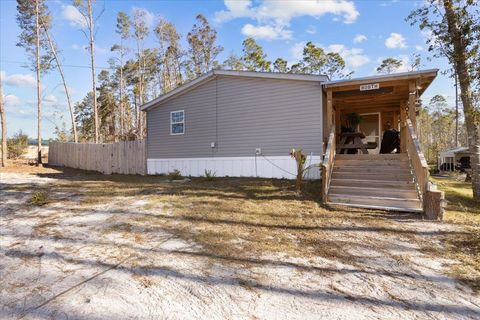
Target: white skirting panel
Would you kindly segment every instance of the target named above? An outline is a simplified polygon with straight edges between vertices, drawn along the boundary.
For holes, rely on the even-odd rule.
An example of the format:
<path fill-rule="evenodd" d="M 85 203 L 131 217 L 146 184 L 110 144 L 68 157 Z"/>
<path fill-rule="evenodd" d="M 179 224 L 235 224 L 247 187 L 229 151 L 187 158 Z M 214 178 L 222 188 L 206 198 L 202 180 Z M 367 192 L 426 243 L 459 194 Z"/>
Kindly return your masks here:
<path fill-rule="evenodd" d="M 296 175 L 296 161 L 289 156 L 272 156 L 268 157 L 259 156 L 255 157 L 234 157 L 190 158 L 156 159 L 147 159 L 147 171 L 149 175 L 168 174 L 176 169 L 180 171 L 183 176 L 192 176 L 197 177 L 205 175 L 205 171 L 209 170 L 218 177 L 230 176 L 231 177 L 253 177 L 294 179 Z M 305 175 L 305 179 L 320 179 L 320 168 L 321 156 L 314 156 L 307 156 L 305 167 L 311 167 Z"/>

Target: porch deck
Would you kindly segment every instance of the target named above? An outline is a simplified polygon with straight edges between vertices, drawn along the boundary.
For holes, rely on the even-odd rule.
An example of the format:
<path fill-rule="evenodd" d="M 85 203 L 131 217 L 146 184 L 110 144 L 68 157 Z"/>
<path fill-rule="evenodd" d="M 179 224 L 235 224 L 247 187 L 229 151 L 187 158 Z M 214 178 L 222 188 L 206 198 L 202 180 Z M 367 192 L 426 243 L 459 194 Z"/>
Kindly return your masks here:
<path fill-rule="evenodd" d="M 328 81 L 324 86 L 327 102 L 324 115 L 324 136 L 327 140 L 324 160 L 322 164 L 322 194 L 324 202 L 360 207 L 399 211 L 424 212 L 429 216 L 440 216 L 442 209 L 442 194 L 433 187 L 429 180 L 428 166 L 422 153 L 416 133 L 416 112 L 420 97 L 437 75 L 438 69 L 368 77 L 352 80 Z M 353 112 L 364 119 L 355 127 L 350 124 L 348 132 L 358 132 L 362 134 L 364 144 L 377 145 L 376 149 L 368 150 L 368 154 L 337 154 L 337 146 L 340 150 L 343 145 L 340 140 L 346 120 Z M 384 131 L 391 128 L 400 131 L 399 154 L 378 154 Z M 362 142 L 356 142 L 362 146 Z"/>

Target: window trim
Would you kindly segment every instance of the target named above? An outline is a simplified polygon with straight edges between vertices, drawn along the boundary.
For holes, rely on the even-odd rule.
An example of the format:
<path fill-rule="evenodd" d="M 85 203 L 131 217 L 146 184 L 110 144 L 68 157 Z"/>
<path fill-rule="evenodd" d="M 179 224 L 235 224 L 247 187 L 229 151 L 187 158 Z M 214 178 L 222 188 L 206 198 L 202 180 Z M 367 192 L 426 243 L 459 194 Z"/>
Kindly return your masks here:
<path fill-rule="evenodd" d="M 170 135 L 184 135 L 185 133 L 185 111 L 183 110 L 178 110 L 174 111 L 171 111 L 170 114 Z M 183 132 L 181 133 L 173 133 L 172 129 L 174 124 L 183 124 Z M 172 115 L 174 113 L 178 113 L 180 112 L 183 114 L 182 121 L 180 122 L 173 122 Z"/>

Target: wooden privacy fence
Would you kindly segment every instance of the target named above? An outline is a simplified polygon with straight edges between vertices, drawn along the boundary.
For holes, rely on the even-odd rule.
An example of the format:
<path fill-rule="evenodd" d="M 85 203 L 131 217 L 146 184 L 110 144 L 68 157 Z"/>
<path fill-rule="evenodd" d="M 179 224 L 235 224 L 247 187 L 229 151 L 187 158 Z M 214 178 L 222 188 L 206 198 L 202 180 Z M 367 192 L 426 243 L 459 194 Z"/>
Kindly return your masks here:
<path fill-rule="evenodd" d="M 106 174 L 118 173 L 121 174 L 135 174 L 146 175 L 146 145 L 144 140 L 128 141 L 112 143 L 111 144 L 75 143 L 49 142 L 49 151 L 48 164 L 55 166 L 61 166 L 86 170 L 97 171 Z"/>

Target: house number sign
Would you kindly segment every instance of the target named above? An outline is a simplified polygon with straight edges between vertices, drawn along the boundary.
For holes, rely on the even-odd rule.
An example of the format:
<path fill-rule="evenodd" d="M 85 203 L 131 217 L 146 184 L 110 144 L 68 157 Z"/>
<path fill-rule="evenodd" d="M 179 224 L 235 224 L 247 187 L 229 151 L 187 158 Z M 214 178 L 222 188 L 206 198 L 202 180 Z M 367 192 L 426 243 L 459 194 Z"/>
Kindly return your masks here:
<path fill-rule="evenodd" d="M 374 84 L 370 84 L 360 85 L 360 91 L 364 91 L 373 90 L 379 89 L 379 83 L 372 83 Z"/>

